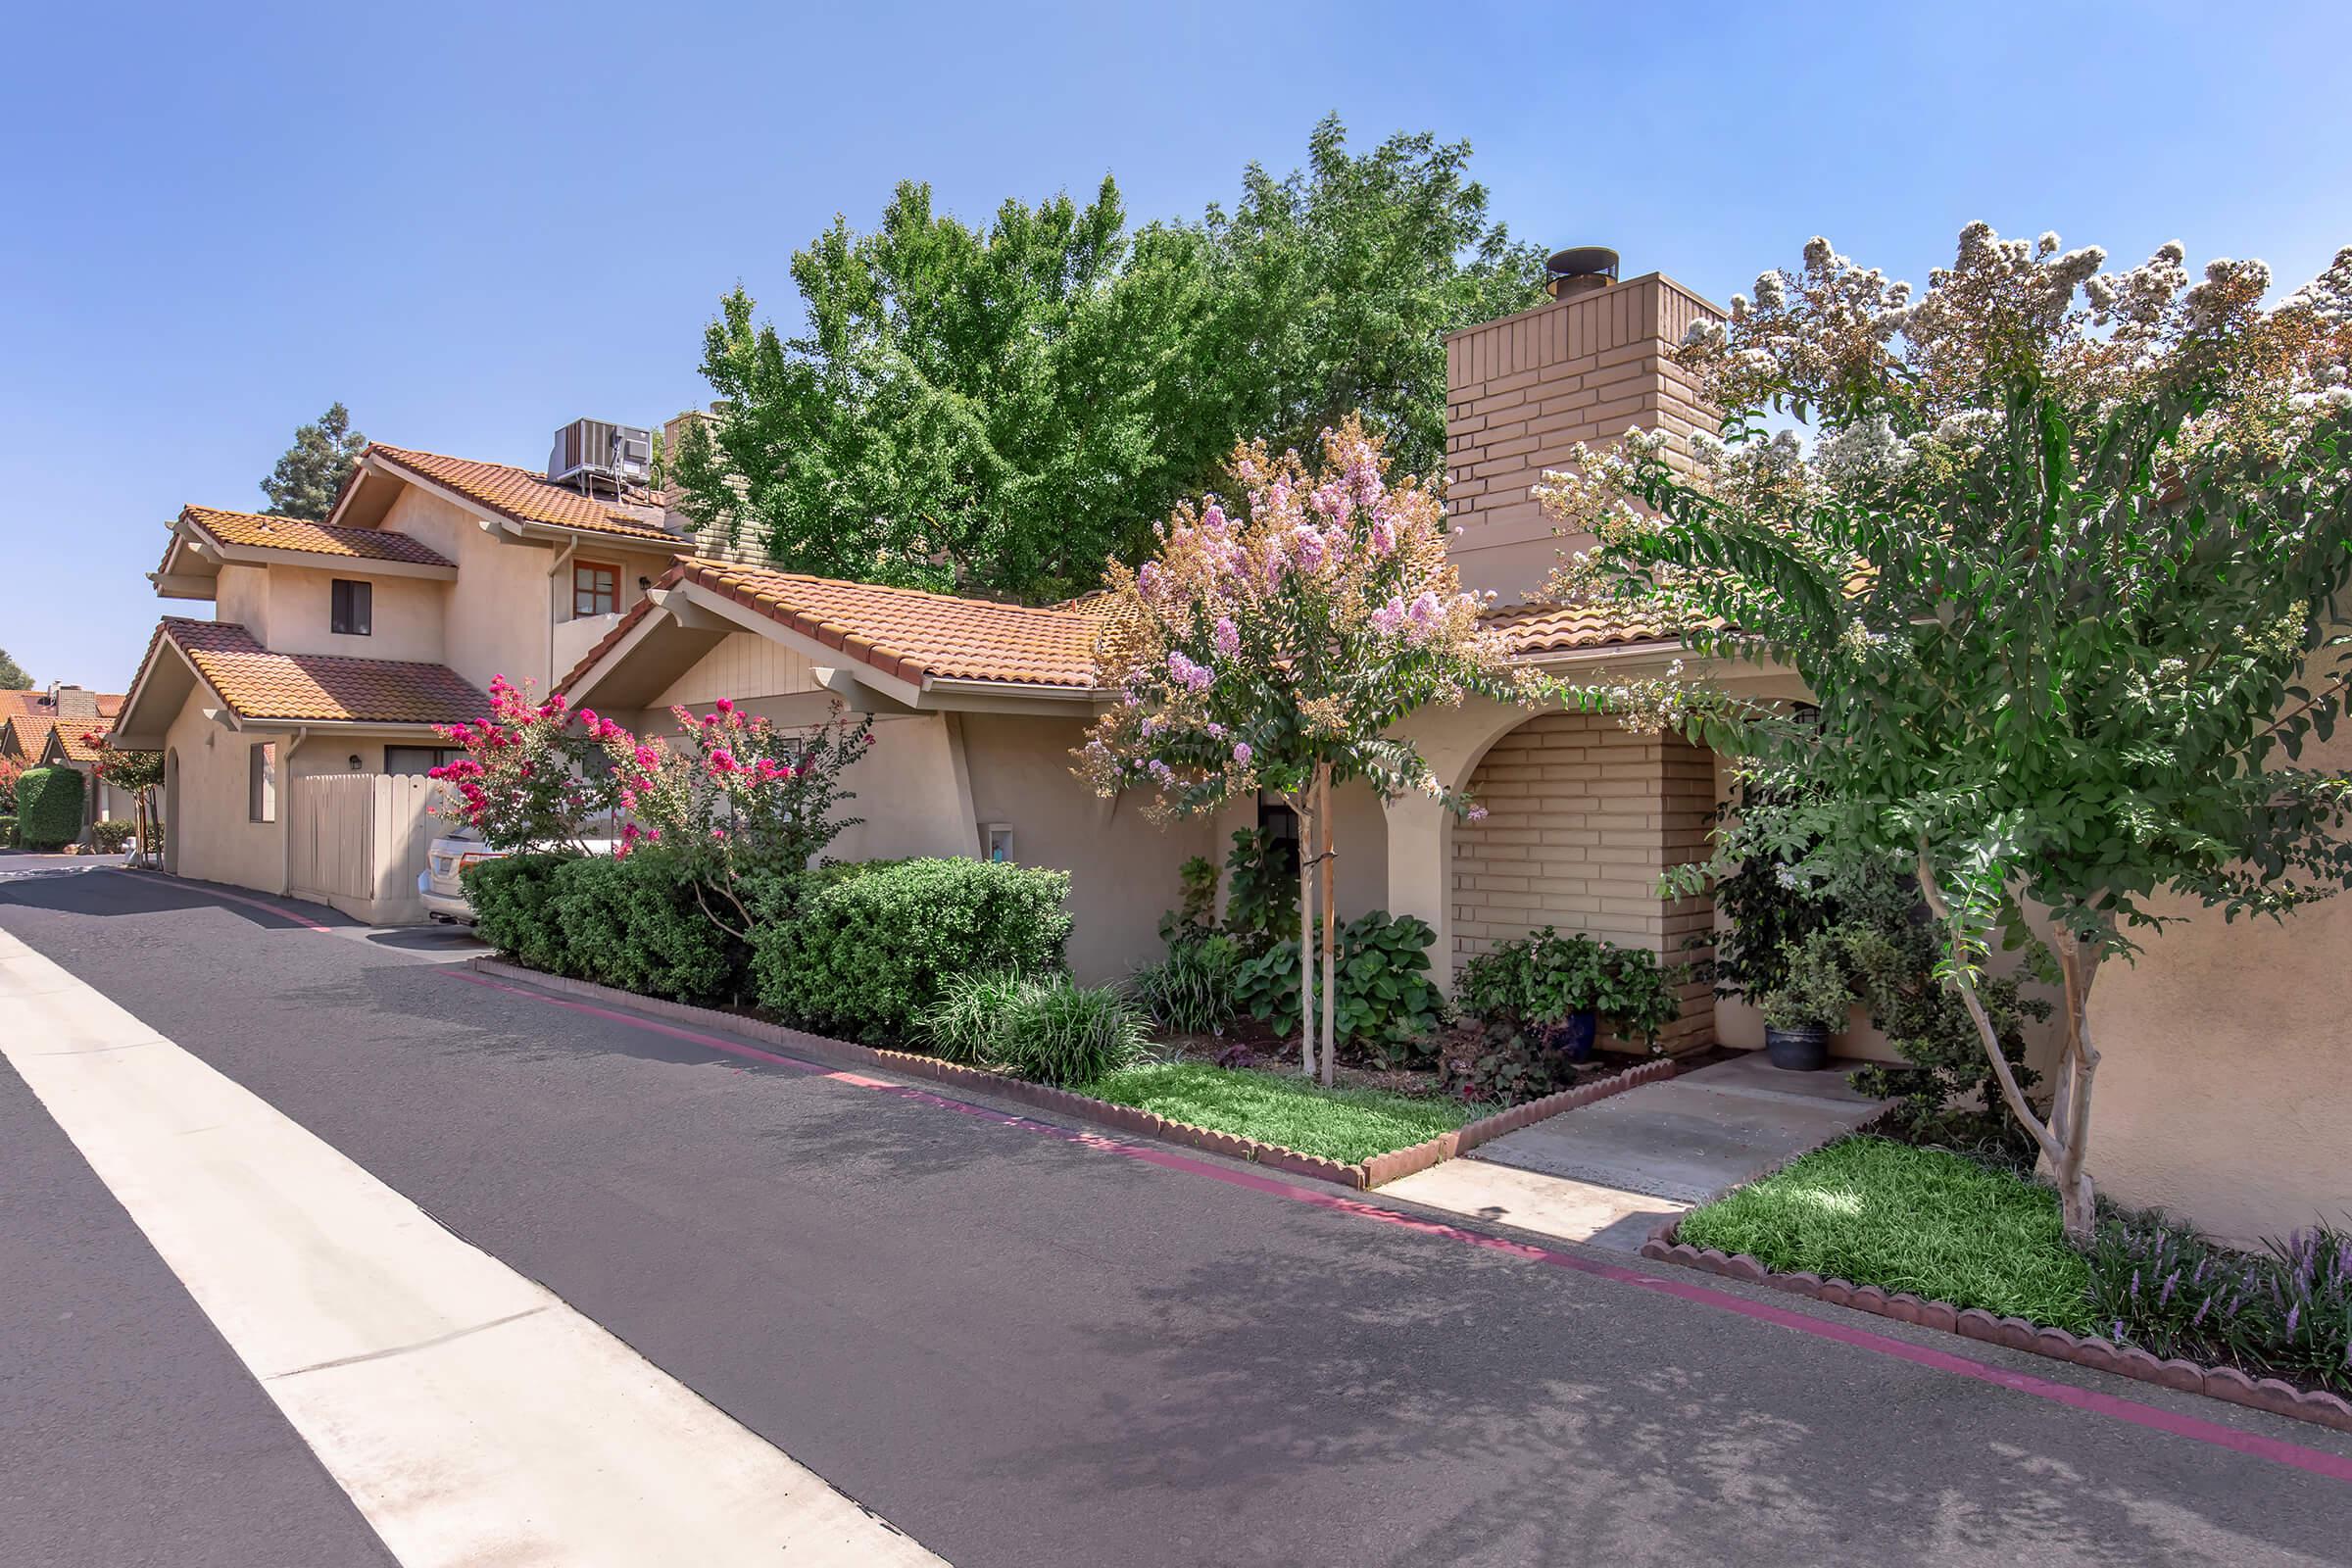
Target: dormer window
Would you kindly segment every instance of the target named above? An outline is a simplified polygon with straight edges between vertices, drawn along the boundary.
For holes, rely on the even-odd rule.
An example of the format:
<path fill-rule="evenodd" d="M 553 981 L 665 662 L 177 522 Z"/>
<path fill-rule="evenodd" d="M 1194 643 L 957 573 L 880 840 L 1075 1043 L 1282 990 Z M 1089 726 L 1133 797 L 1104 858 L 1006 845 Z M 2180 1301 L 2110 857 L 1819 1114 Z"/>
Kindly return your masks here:
<path fill-rule="evenodd" d="M 575 618 L 613 613 L 618 611 L 619 570 L 617 565 L 589 562 L 574 562 L 574 596 L 573 614 Z"/>
<path fill-rule="evenodd" d="M 330 628 L 333 634 L 363 636 L 371 635 L 371 583 L 364 580 L 332 579 L 330 585 Z"/>

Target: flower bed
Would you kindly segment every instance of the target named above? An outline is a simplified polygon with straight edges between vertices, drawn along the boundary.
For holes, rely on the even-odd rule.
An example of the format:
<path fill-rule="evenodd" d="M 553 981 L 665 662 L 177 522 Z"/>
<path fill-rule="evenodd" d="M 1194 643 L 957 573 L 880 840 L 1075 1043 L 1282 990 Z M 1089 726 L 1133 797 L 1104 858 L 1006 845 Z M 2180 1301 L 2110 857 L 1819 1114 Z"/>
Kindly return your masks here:
<path fill-rule="evenodd" d="M 2352 1249 L 2336 1234 L 2321 1230 L 2278 1246 L 2274 1256 L 2230 1252 L 2151 1217 L 2107 1216 L 2088 1254 L 2066 1246 L 2054 1191 L 1944 1151 L 1857 1136 L 1829 1146 L 1666 1225 L 1642 1249 L 1643 1254 L 1962 1335 L 2352 1431 Z"/>

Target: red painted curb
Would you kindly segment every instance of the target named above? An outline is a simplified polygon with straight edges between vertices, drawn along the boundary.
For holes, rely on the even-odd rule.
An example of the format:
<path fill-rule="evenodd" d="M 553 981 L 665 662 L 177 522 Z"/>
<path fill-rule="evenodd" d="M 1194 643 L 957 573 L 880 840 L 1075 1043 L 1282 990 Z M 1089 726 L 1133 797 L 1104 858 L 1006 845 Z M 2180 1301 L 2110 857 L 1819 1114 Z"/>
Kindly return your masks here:
<path fill-rule="evenodd" d="M 2159 1360 L 2147 1351 L 2094 1336 L 2081 1337 L 2057 1328 L 1898 1292 L 1891 1296 L 1877 1287 L 1798 1271 L 1777 1272 L 1752 1256 L 1691 1247 L 1678 1239 L 1681 1215 L 1663 1221 L 1642 1244 L 1639 1255 L 1742 1281 L 1765 1284 L 1794 1294 L 2188 1393 L 2192 1393 L 2352 1433 L 2352 1402 L 2326 1391 L 2300 1389 L 2275 1377 L 2253 1378 L 2238 1368 L 2202 1365 L 2182 1359 Z"/>

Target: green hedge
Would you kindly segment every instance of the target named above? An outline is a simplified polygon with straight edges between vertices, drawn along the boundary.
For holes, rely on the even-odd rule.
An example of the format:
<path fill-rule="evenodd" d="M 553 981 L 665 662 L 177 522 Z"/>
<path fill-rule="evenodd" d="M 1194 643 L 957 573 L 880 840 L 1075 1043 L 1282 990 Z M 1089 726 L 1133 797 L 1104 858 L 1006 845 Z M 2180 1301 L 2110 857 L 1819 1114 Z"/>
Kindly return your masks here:
<path fill-rule="evenodd" d="M 17 789 L 18 831 L 24 848 L 38 850 L 59 848 L 75 842 L 82 832 L 83 781 L 79 772 L 65 767 L 36 767 L 20 774 Z"/>
<path fill-rule="evenodd" d="M 482 861 L 464 869 L 460 879 L 476 917 L 476 934 L 485 942 L 526 965 L 556 973 L 567 973 L 565 943 L 550 908 L 559 870 L 574 858 L 550 854 L 519 854 Z"/>
<path fill-rule="evenodd" d="M 702 913 L 691 883 L 673 857 L 643 851 L 624 858 L 571 858 L 556 868 L 545 909 L 564 946 L 562 973 L 645 995 L 690 1002 L 725 1001 L 733 995 L 742 966 L 729 937 Z"/>
<path fill-rule="evenodd" d="M 0 847 L 15 847 L 17 843 L 17 817 L 13 814 L 0 814 Z"/>
<path fill-rule="evenodd" d="M 1036 975 L 1061 971 L 1072 920 L 1063 907 L 1069 883 L 1068 873 L 961 858 L 932 858 L 866 867 L 862 872 L 813 887 L 791 908 L 776 910 L 753 930 L 752 982 L 758 1004 L 786 1023 L 874 1043 L 904 1041 L 920 1014 L 940 1001 L 950 980 L 996 972 Z"/>

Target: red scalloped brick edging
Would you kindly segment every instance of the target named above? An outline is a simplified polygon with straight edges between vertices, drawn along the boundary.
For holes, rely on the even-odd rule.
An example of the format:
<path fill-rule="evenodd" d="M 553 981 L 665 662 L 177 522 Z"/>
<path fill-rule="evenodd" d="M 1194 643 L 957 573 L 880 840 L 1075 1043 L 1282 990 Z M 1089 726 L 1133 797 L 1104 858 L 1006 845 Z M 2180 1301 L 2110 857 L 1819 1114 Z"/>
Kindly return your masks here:
<path fill-rule="evenodd" d="M 2237 1368 L 2210 1366 L 2179 1358 L 2161 1360 L 2146 1350 L 1985 1311 L 1815 1274 L 1773 1270 L 1749 1253 L 1727 1254 L 1715 1249 L 1697 1249 L 1677 1240 L 1681 1215 L 1664 1221 L 1640 1248 L 1642 1257 L 1670 1262 L 1937 1330 L 2242 1405 L 2352 1433 L 2352 1402 L 2328 1392 L 2298 1389 L 2277 1378 L 2254 1378 Z"/>
<path fill-rule="evenodd" d="M 1075 1120 L 1196 1149 L 1360 1191 L 1426 1169 L 1494 1137 L 1649 1081 L 1674 1075 L 1675 1063 L 1662 1059 L 1486 1117 L 1430 1140 L 1351 1164 L 1237 1135 L 1172 1120 L 1149 1111 L 918 1054 L 883 1050 L 796 1030 L 744 1014 L 660 999 L 476 956 L 466 962 L 470 969 L 745 1035 L 832 1065 L 882 1069 L 1009 1100 Z"/>

